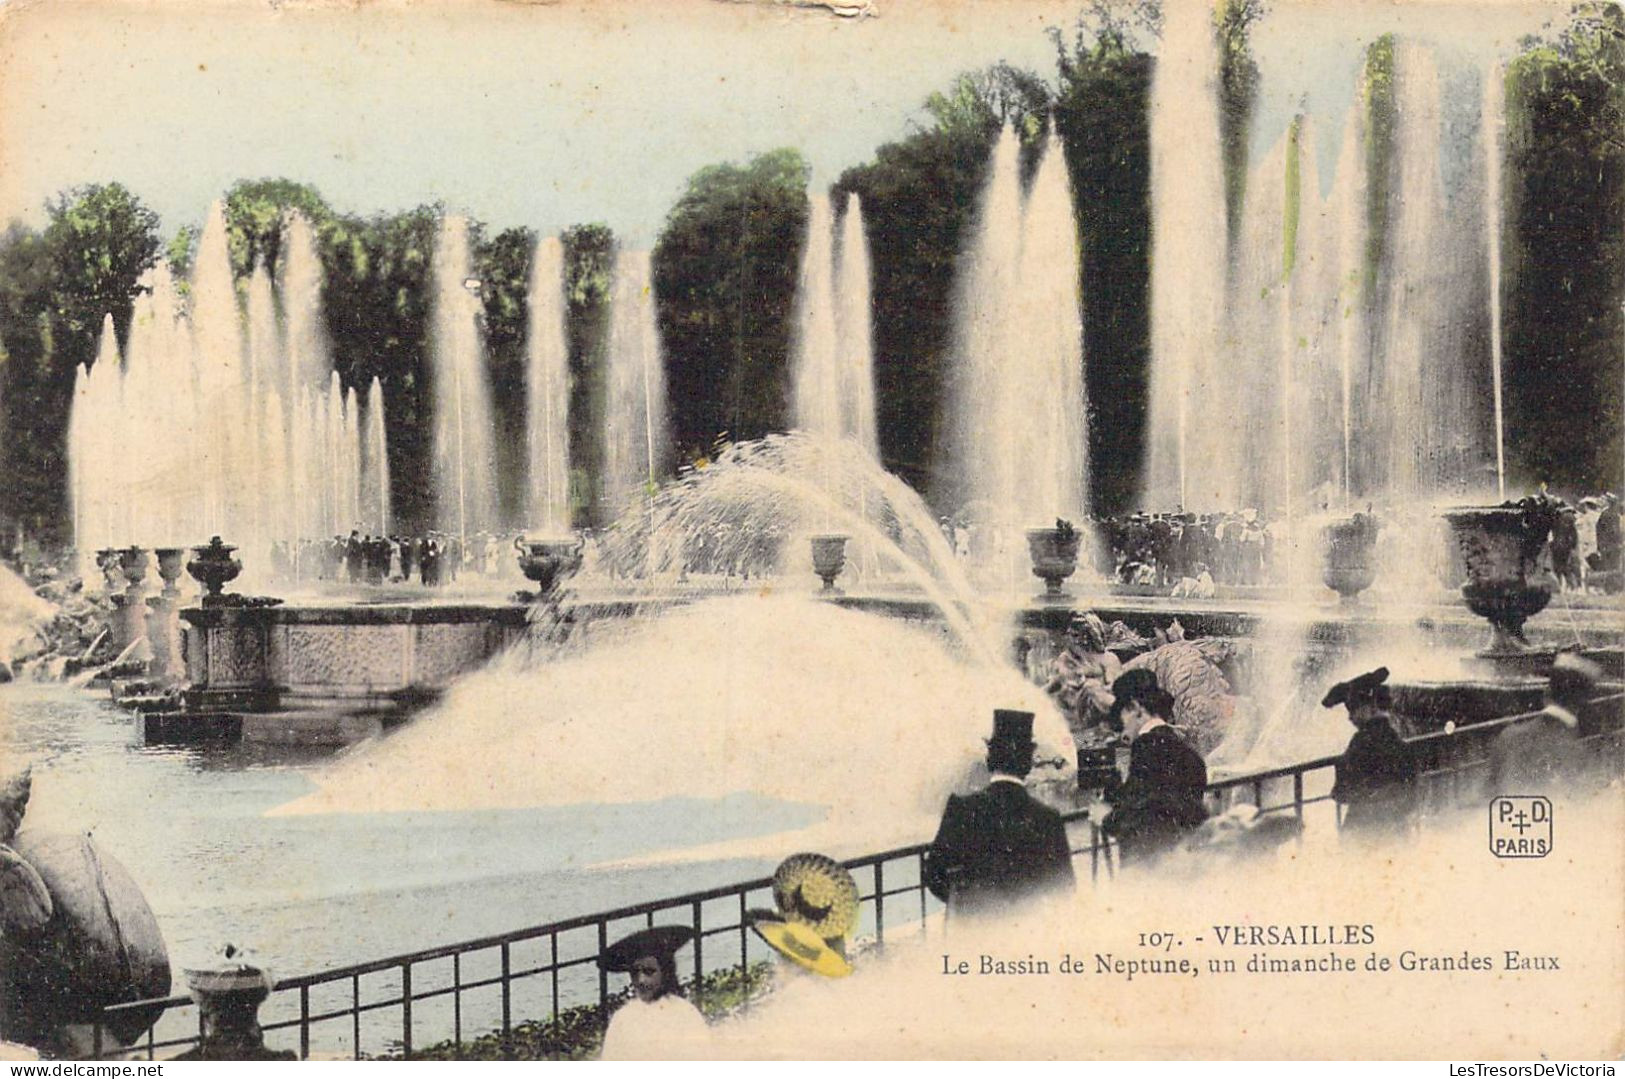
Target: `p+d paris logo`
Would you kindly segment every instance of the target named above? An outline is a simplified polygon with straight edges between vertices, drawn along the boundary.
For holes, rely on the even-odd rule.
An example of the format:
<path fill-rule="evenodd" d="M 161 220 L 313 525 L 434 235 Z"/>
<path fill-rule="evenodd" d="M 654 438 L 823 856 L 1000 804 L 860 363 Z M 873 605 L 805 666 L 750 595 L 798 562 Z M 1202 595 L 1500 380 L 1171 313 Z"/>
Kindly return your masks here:
<path fill-rule="evenodd" d="M 1550 800 L 1542 796 L 1513 795 L 1494 797 L 1489 804 L 1489 840 L 1491 852 L 1499 858 L 1541 858 L 1551 852 L 1553 844 L 1553 808 Z"/>

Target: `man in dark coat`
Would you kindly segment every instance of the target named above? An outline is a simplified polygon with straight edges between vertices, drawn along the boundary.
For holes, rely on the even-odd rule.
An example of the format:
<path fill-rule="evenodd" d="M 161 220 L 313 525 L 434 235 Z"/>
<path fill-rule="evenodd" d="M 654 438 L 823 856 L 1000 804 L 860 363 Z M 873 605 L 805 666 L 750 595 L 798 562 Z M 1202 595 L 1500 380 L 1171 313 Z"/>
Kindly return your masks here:
<path fill-rule="evenodd" d="M 1372 837 L 1401 834 L 1409 828 L 1415 808 L 1417 762 L 1410 749 L 1392 728 L 1389 712 L 1388 668 L 1383 667 L 1333 686 L 1320 703 L 1327 708 L 1345 705 L 1356 730 L 1335 768 L 1333 800 L 1346 807 L 1341 828 L 1346 835 Z"/>
<path fill-rule="evenodd" d="M 1173 697 L 1161 688 L 1153 671 L 1143 668 L 1122 673 L 1111 686 L 1114 702 L 1106 724 L 1121 730 L 1131 741 L 1129 774 L 1122 785 L 1106 794 L 1113 808 L 1101 825 L 1104 832 L 1118 841 L 1120 863 L 1126 865 L 1150 862 L 1178 844 L 1185 834 L 1205 821 L 1207 814 L 1203 799 L 1208 777 L 1203 759 L 1166 721 L 1173 708 Z"/>
<path fill-rule="evenodd" d="M 1585 784 L 1591 763 L 1583 745 L 1580 713 L 1595 695 L 1601 671 L 1595 664 L 1571 653 L 1558 655 L 1550 675 L 1544 709 L 1533 716 L 1508 725 L 1495 736 L 1489 748 L 1488 794 L 1492 797 L 1507 795 L 1565 794 Z"/>
<path fill-rule="evenodd" d="M 1023 783 L 1033 764 L 1032 712 L 996 709 L 994 735 L 988 740 L 987 763 L 992 777 L 987 788 L 967 797 L 950 796 L 935 838 L 925 858 L 926 886 L 956 914 L 992 912 L 1029 897 L 1070 890 L 1076 883 L 1064 824 L 1058 813 L 1029 796 Z"/>

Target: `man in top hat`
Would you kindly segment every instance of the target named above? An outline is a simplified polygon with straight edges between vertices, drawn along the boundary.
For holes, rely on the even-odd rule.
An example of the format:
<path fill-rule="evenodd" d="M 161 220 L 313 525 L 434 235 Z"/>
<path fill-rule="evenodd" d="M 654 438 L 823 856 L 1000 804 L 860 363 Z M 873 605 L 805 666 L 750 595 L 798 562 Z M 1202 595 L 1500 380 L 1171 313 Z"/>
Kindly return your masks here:
<path fill-rule="evenodd" d="M 988 912 L 1029 897 L 1072 889 L 1075 879 L 1065 827 L 1058 813 L 1032 798 L 1024 786 L 1033 760 L 1033 712 L 996 709 L 993 735 L 987 742 L 987 765 L 992 777 L 986 789 L 965 797 L 950 795 L 936 836 L 925 858 L 926 887 L 956 913 Z"/>
<path fill-rule="evenodd" d="M 1401 833 L 1409 826 L 1415 805 L 1415 782 L 1419 765 L 1407 745 L 1392 728 L 1389 710 L 1388 668 L 1381 667 L 1331 687 L 1320 704 L 1327 709 L 1343 704 L 1356 730 L 1335 768 L 1333 800 L 1346 807 L 1342 827 L 1345 834 L 1372 836 Z"/>
<path fill-rule="evenodd" d="M 1121 864 L 1147 863 L 1178 844 L 1185 834 L 1207 819 L 1203 797 L 1208 778 L 1203 758 L 1166 722 L 1174 703 L 1172 695 L 1162 689 L 1153 671 L 1141 667 L 1121 674 L 1112 685 L 1114 702 L 1106 724 L 1121 731 L 1131 741 L 1129 773 L 1122 785 L 1106 794 L 1113 808 L 1102 824 L 1102 830 L 1117 841 Z"/>
<path fill-rule="evenodd" d="M 1489 748 L 1489 796 L 1518 795 L 1562 792 L 1582 778 L 1588 762 L 1582 738 L 1580 712 L 1595 695 L 1601 668 L 1573 653 L 1562 653 L 1555 660 L 1545 695 L 1546 702 L 1541 712 L 1503 728 L 1494 738 Z"/>

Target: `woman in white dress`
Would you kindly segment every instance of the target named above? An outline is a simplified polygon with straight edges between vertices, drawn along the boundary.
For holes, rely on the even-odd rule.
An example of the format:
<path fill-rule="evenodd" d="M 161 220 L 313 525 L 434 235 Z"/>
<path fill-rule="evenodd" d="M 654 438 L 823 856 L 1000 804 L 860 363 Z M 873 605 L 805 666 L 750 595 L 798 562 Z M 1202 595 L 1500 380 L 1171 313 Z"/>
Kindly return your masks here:
<path fill-rule="evenodd" d="M 676 951 L 693 939 L 694 931 L 687 926 L 659 926 L 637 932 L 608 947 L 598 960 L 604 971 L 628 973 L 633 996 L 614 1013 L 604 1036 L 601 1060 L 675 1059 L 709 1056 L 710 1031 L 702 1014 L 681 993 L 675 958 Z"/>

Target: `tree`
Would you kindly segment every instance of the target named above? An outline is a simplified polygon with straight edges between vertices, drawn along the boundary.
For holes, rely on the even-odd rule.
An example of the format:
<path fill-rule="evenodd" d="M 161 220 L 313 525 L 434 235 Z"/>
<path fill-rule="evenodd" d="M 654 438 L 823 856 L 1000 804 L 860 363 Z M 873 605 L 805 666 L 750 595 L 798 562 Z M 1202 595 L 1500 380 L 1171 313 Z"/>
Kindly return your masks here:
<path fill-rule="evenodd" d="M 1507 73 L 1508 165 L 1504 381 L 1509 449 L 1529 480 L 1546 480 L 1561 490 L 1585 492 L 1621 484 L 1621 410 L 1620 351 L 1625 325 L 1625 151 L 1625 15 L 1618 4 L 1582 3 L 1572 8 L 1567 24 L 1543 38 L 1528 38 Z"/>
<path fill-rule="evenodd" d="M 653 255 L 654 284 L 667 362 L 670 411 L 674 443 L 690 457 L 705 450 L 721 434 L 744 440 L 784 428 L 793 298 L 808 211 L 806 189 L 809 169 L 797 150 L 781 149 L 760 155 L 742 167 L 730 164 L 706 167 L 689 179 L 687 188 L 668 216 Z"/>
<path fill-rule="evenodd" d="M 495 444 L 499 479 L 523 478 L 528 462 L 526 451 L 527 395 L 526 367 L 529 275 L 536 241 L 534 232 L 527 228 L 509 228 L 488 239 L 482 226 L 471 229 L 473 271 L 481 283 L 480 296 L 483 310 L 487 365 L 490 380 L 496 437 Z M 499 485 L 501 514 L 505 520 L 519 520 L 524 509 L 525 486 L 523 481 Z"/>
<path fill-rule="evenodd" d="M 59 360 L 67 372 L 70 388 L 72 366 L 93 360 L 103 319 L 112 313 L 122 341 L 127 331 L 131 308 L 141 276 L 156 263 L 160 245 L 157 216 L 119 183 L 86 185 L 61 193 L 46 205 L 50 219 L 43 237 L 52 263 L 51 301 L 59 342 Z"/>
<path fill-rule="evenodd" d="M 1056 111 L 1057 127 L 1066 149 L 1081 240 L 1086 395 L 1089 403 L 1089 453 L 1092 495 L 1097 513 L 1117 512 L 1132 507 L 1137 499 L 1148 405 L 1150 241 L 1150 151 L 1149 106 L 1153 62 L 1141 44 L 1141 35 L 1160 31 L 1160 9 L 1147 3 L 1122 11 L 1097 3 L 1089 14 L 1080 17 L 1070 46 L 1054 33 L 1061 84 Z"/>
<path fill-rule="evenodd" d="M 297 211 L 308 219 L 324 242 L 330 241 L 335 214 L 315 187 L 283 178 L 268 178 L 251 181 L 239 181 L 228 190 L 224 200 L 228 231 L 228 243 L 234 276 L 240 280 L 246 278 L 258 263 L 275 272 L 278 268 L 287 214 Z"/>
<path fill-rule="evenodd" d="M 596 482 L 602 474 L 602 453 L 600 433 L 603 429 L 607 394 L 605 357 L 617 242 L 611 229 L 601 222 L 574 226 L 562 232 L 566 303 L 566 334 L 570 380 L 569 418 L 571 507 L 577 524 L 602 524 L 598 517 L 601 489 Z"/>

